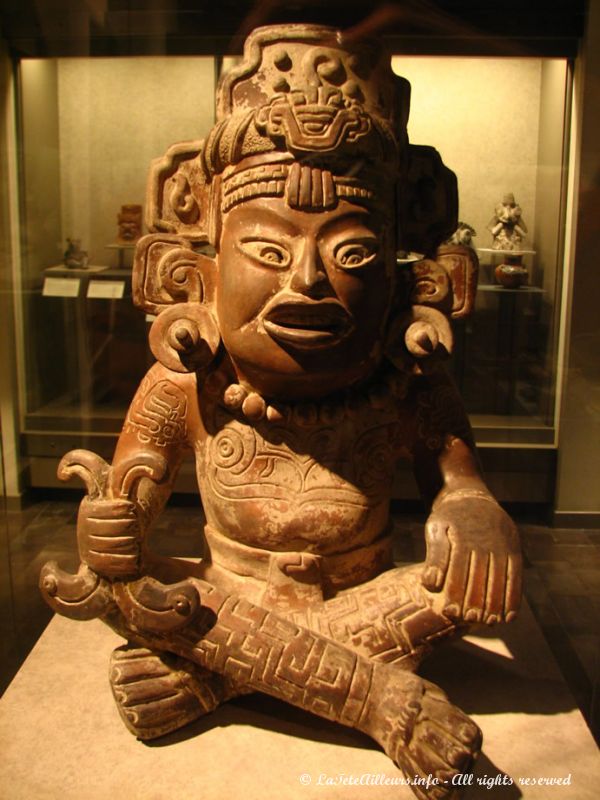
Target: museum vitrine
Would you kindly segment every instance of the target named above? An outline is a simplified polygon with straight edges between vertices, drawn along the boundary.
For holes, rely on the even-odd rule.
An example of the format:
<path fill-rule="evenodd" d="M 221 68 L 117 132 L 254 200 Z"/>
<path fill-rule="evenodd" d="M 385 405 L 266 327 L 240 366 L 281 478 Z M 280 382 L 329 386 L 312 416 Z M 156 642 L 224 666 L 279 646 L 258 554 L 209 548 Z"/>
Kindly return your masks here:
<path fill-rule="evenodd" d="M 213 90 L 224 59 L 208 56 L 20 58 L 17 63 L 18 213 L 21 244 L 13 268 L 18 294 L 16 353 L 21 390 L 21 442 L 32 485 L 53 486 L 57 458 L 73 446 L 86 446 L 110 456 L 132 394 L 152 358 L 147 343 L 149 319 L 132 305 L 131 293 L 131 256 L 139 218 L 149 164 L 175 142 L 202 138 L 214 123 Z M 565 267 L 564 230 L 572 64 L 566 58 L 419 56 L 397 55 L 392 68 L 413 84 L 409 132 L 411 142 L 433 144 L 458 177 L 461 225 L 481 264 L 475 314 L 455 325 L 452 370 L 466 402 L 480 446 L 550 448 L 555 444 L 558 354 L 561 325 L 561 289 Z M 518 211 L 522 234 L 512 250 L 500 248 L 493 230 L 499 207 L 510 197 Z M 500 282 L 498 268 L 516 257 L 521 271 L 521 285 Z M 133 233 L 128 234 L 128 213 L 134 213 Z"/>
<path fill-rule="evenodd" d="M 215 59 L 205 57 L 191 58 L 131 58 L 23 59 L 19 65 L 20 175 L 22 219 L 21 280 L 22 291 L 21 366 L 24 391 L 23 427 L 28 455 L 46 457 L 65 436 L 102 438 L 118 431 L 134 389 L 147 368 L 150 358 L 146 342 L 148 320 L 132 306 L 131 294 L 131 264 L 135 240 L 143 233 L 142 213 L 148 164 L 176 140 L 199 138 L 214 122 Z"/>
<path fill-rule="evenodd" d="M 461 327 L 457 326 L 453 367 L 480 443 L 548 445 L 554 443 L 557 392 L 556 369 L 560 332 L 562 279 L 564 274 L 564 223 L 571 82 L 569 63 L 564 59 L 395 58 L 394 69 L 410 80 L 414 90 L 409 131 L 412 141 L 431 140 L 458 177 L 461 222 L 467 226 L 470 243 L 479 252 L 480 272 L 475 314 Z M 493 233 L 497 210 L 507 198 L 520 215 L 521 233 L 516 241 L 503 242 Z M 503 280 L 499 266 L 517 259 L 523 268 L 520 283 Z"/>

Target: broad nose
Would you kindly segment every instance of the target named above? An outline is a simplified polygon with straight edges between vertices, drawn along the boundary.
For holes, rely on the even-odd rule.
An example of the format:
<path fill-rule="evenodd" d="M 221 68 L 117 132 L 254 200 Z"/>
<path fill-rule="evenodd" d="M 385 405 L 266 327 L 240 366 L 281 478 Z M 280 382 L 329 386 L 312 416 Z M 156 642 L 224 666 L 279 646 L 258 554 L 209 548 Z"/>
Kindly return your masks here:
<path fill-rule="evenodd" d="M 326 289 L 328 282 L 326 270 L 320 254 L 317 242 L 313 239 L 307 237 L 304 241 L 302 251 L 295 261 L 292 271 L 291 288 L 295 291 L 307 294 L 322 292 Z"/>

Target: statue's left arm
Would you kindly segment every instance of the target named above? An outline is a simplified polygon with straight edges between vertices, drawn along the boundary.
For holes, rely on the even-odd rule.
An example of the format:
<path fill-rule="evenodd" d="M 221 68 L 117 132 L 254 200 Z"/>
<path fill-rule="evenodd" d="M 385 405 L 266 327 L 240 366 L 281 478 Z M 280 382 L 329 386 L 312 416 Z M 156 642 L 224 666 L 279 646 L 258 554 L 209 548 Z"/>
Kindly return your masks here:
<path fill-rule="evenodd" d="M 445 613 L 452 618 L 473 622 L 511 621 L 520 604 L 522 560 L 518 534 L 514 523 L 493 497 L 483 479 L 464 407 L 453 384 L 442 372 L 429 377 L 418 379 L 414 399 L 416 411 L 416 435 L 413 445 L 414 471 L 421 490 L 431 507 L 425 530 L 427 553 L 422 579 L 424 587 L 443 596 Z"/>
<path fill-rule="evenodd" d="M 67 453 L 59 467 L 59 476 L 66 480 L 74 473 L 85 479 L 88 491 L 79 508 L 77 531 L 81 561 L 98 575 L 111 579 L 133 579 L 145 573 L 144 562 L 147 556 L 147 532 L 167 501 L 188 443 L 190 418 L 194 419 L 195 375 L 172 373 L 159 364 L 155 364 L 144 378 L 131 404 L 110 466 L 94 453 L 78 450 Z"/>

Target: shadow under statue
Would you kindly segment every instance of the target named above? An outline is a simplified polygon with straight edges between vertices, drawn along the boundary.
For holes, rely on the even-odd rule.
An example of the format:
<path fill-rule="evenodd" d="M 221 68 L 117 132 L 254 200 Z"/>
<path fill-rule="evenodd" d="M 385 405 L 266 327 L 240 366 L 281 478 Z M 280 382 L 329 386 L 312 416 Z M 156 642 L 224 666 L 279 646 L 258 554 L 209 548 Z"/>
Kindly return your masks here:
<path fill-rule="evenodd" d="M 516 528 L 488 491 L 481 475 L 466 414 L 442 364 L 452 350 L 451 318 L 465 317 L 473 307 L 478 265 L 472 248 L 444 243 L 457 227 L 457 182 L 434 149 L 407 143 L 410 84 L 393 74 L 378 42 L 348 41 L 338 30 L 293 24 L 257 29 L 246 42 L 243 62 L 223 78 L 217 94 L 217 122 L 206 140 L 175 145 L 150 168 L 146 214 L 150 233 L 136 243 L 133 299 L 142 310 L 157 315 L 148 338 L 157 362 L 142 381 L 128 412 L 112 464 L 82 449 L 64 456 L 59 477 L 81 476 L 88 487 L 78 515 L 79 573 L 70 575 L 51 562 L 42 569 L 41 589 L 52 609 L 78 620 L 100 617 L 129 642 L 113 653 L 109 680 L 126 727 L 143 740 L 179 729 L 234 696 L 258 691 L 370 735 L 411 780 L 417 797 L 451 797 L 481 747 L 480 731 L 437 687 L 414 674 L 420 660 L 438 644 L 467 630 L 469 623 L 511 621 L 521 595 L 521 558 Z M 148 529 L 166 503 L 186 449 L 193 449 L 205 518 L 205 557 L 198 563 L 153 555 L 146 546 Z M 430 513 L 425 528 L 426 562 L 397 568 L 392 561 L 389 508 L 395 464 L 409 458 Z"/>

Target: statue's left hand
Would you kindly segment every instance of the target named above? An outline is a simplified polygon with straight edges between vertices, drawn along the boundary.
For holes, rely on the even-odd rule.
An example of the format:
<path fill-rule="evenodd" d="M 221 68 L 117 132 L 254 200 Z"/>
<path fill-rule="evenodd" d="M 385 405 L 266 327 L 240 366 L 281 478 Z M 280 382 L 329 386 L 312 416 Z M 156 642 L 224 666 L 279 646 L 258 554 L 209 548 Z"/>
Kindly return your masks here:
<path fill-rule="evenodd" d="M 114 499 L 84 497 L 80 505 L 77 526 L 80 559 L 98 575 L 110 579 L 136 578 L 141 574 L 143 531 L 135 504 L 125 499 Z"/>
<path fill-rule="evenodd" d="M 111 579 L 137 578 L 141 573 L 145 531 L 137 495 L 140 480 L 145 479 L 155 485 L 168 474 L 168 465 L 163 455 L 150 451 L 133 451 L 110 466 L 98 455 L 92 452 L 78 449 L 71 451 L 64 456 L 58 467 L 58 478 L 65 480 L 76 474 L 85 482 L 88 492 L 81 502 L 78 516 L 77 531 L 80 557 L 83 563 L 99 576 Z"/>
<path fill-rule="evenodd" d="M 444 599 L 444 613 L 450 618 L 467 622 L 485 622 L 489 624 L 513 619 L 520 604 L 522 560 L 517 530 L 511 519 L 491 496 L 483 492 L 462 492 L 459 489 L 437 500 L 425 528 L 427 552 L 422 581 L 427 590 L 441 594 Z"/>

